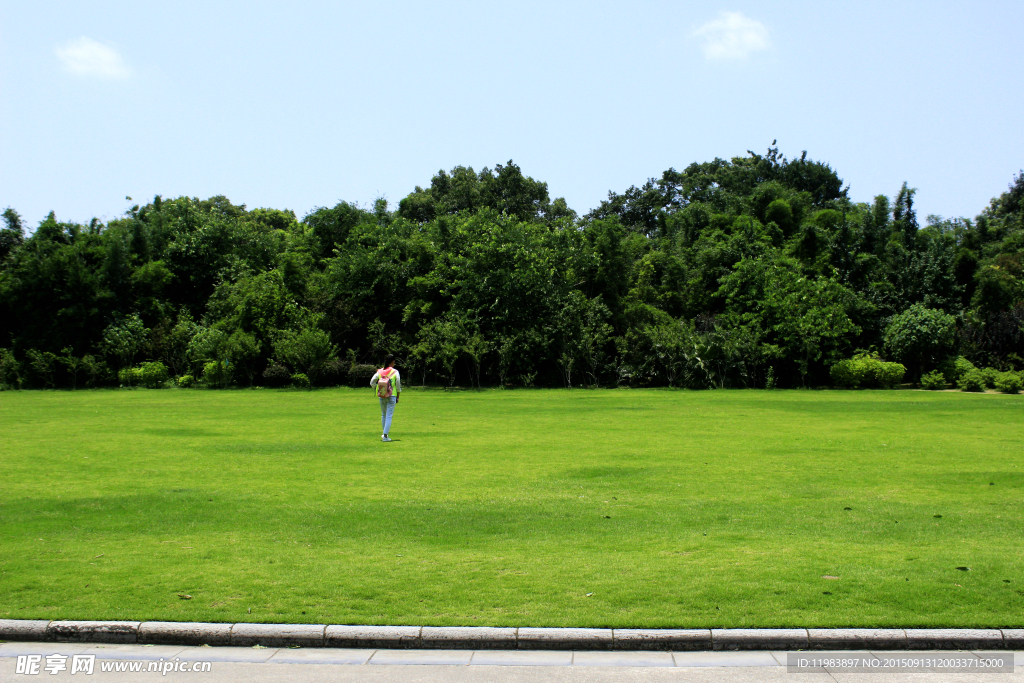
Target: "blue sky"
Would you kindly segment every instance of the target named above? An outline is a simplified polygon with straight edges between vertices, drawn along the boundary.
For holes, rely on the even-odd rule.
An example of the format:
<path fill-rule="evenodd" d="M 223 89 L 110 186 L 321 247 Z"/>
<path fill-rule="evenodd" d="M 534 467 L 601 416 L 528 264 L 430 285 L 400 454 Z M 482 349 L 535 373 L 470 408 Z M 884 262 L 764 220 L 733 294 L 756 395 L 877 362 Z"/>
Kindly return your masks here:
<path fill-rule="evenodd" d="M 764 151 L 774 138 L 789 157 L 807 153 L 834 166 L 858 202 L 896 192 L 904 180 L 917 189 L 919 215 L 974 216 L 1024 168 L 1024 38 L 1024 2 L 684 2 L 680 1 L 483 3 L 436 0 L 432 2 L 89 2 L 0 0 L 0 207 L 13 206 L 33 226 L 53 209 L 61 220 L 109 219 L 154 195 L 227 196 L 236 203 L 306 211 L 344 199 L 366 205 L 382 195 L 394 204 L 441 168 L 493 166 L 511 159 L 582 214 L 608 195 L 688 163 Z"/>

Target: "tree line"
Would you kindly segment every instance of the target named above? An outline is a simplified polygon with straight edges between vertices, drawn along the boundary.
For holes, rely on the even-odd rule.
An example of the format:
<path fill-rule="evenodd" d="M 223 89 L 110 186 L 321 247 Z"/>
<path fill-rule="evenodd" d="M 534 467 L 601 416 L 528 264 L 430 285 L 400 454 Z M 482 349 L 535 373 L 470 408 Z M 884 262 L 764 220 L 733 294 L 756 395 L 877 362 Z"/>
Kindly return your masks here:
<path fill-rule="evenodd" d="M 849 368 L 872 363 L 902 363 L 908 382 L 953 365 L 955 358 L 1004 371 L 1024 370 L 1023 173 L 973 219 L 929 217 L 921 227 L 914 206 L 915 191 L 904 183 L 894 196 L 854 203 L 838 174 L 826 163 L 781 155 L 774 143 L 766 153 L 693 164 L 616 193 L 582 216 L 511 162 L 478 171 L 462 166 L 435 174 L 428 187 L 417 187 L 395 206 L 380 198 L 370 208 L 343 201 L 298 218 L 292 211 L 234 205 L 226 197 L 154 199 L 109 222 L 67 223 L 51 214 L 29 234 L 16 210 L 6 209 L 0 236 L 0 384 L 9 387 L 67 387 L 155 383 L 171 377 L 212 386 L 364 383 L 386 353 L 396 353 L 406 383 L 469 386 L 565 386 L 798 387 L 843 383 Z"/>

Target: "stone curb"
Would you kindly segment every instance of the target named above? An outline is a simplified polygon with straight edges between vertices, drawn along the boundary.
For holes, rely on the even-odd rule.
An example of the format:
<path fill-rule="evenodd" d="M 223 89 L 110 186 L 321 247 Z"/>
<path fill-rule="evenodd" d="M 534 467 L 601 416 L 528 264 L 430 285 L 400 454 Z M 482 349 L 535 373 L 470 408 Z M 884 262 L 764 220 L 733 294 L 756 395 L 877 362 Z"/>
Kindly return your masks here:
<path fill-rule="evenodd" d="M 236 623 L 231 627 L 230 642 L 231 646 L 244 646 L 287 647 L 291 646 L 308 647 L 323 647 L 325 643 L 325 632 L 328 625 L 296 624 L 274 624 Z"/>
<path fill-rule="evenodd" d="M 908 645 L 907 632 L 901 629 L 808 629 L 809 642 L 808 649 L 815 650 L 873 649 L 892 650 L 900 650 L 907 649 Z"/>
<path fill-rule="evenodd" d="M 331 625 L 326 628 L 325 635 L 325 646 L 330 647 L 396 649 L 419 648 L 422 627 L 394 626 Z"/>
<path fill-rule="evenodd" d="M 637 650 L 650 651 L 654 650 L 675 651 L 696 651 L 712 649 L 712 631 L 708 629 L 613 629 L 613 650 Z"/>
<path fill-rule="evenodd" d="M 44 642 L 62 642 L 289 647 L 321 647 L 395 649 L 554 650 L 651 650 L 674 651 L 743 650 L 1004 650 L 1024 648 L 1024 629 L 635 629 L 376 626 L 345 625 L 102 621 L 57 621 L 0 619 L 0 640 Z"/>
<path fill-rule="evenodd" d="M 954 629 L 906 629 L 908 649 L 915 650 L 982 649 L 986 650 L 999 649 L 1004 646 L 1003 633 L 999 630 Z"/>
<path fill-rule="evenodd" d="M 422 627 L 419 647 L 427 649 L 475 649 L 498 650 L 517 650 L 517 628 L 476 627 Z"/>
<path fill-rule="evenodd" d="M 717 650 L 794 650 L 809 649 L 809 637 L 807 629 L 711 629 L 712 649 Z"/>
<path fill-rule="evenodd" d="M 49 640 L 47 633 L 47 628 L 51 622 L 44 620 L 20 620 L 2 619 L 0 622 L 0 639 L 16 641 L 44 641 Z"/>
<path fill-rule="evenodd" d="M 138 643 L 147 644 L 200 645 L 219 645 L 224 646 L 231 645 L 232 624 L 214 623 L 179 622 L 143 622 L 139 629 Z"/>
<path fill-rule="evenodd" d="M 53 640 L 59 642 L 85 642 L 131 644 L 137 643 L 138 632 L 141 622 L 115 621 L 54 621 L 49 623 L 46 631 L 48 640 Z"/>
<path fill-rule="evenodd" d="M 610 650 L 614 648 L 613 629 L 568 628 L 536 628 L 518 627 L 517 640 L 518 649 L 535 650 Z"/>

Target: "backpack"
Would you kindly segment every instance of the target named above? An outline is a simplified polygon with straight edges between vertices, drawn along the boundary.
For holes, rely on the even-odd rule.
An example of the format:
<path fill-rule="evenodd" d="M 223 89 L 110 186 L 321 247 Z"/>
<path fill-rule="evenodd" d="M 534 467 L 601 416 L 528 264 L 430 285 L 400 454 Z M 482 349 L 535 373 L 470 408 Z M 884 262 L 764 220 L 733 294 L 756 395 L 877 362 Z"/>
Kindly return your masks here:
<path fill-rule="evenodd" d="M 379 376 L 376 389 L 376 393 L 379 398 L 391 398 L 393 391 L 392 381 L 393 383 L 394 370 L 389 368 L 384 368 L 379 371 Z"/>

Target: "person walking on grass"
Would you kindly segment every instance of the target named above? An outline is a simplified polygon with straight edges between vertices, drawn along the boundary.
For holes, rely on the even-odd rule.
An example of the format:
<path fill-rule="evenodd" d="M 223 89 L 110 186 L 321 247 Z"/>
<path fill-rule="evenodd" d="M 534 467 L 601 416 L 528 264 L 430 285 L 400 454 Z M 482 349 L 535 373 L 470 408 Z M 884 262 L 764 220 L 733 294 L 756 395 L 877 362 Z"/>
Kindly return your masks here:
<path fill-rule="evenodd" d="M 392 441 L 389 437 L 389 432 L 395 408 L 398 402 L 401 391 L 400 374 L 394 367 L 395 359 L 394 355 L 388 355 L 385 360 L 384 367 L 377 371 L 371 379 L 370 383 L 379 398 L 382 416 L 382 442 L 388 442 Z"/>

